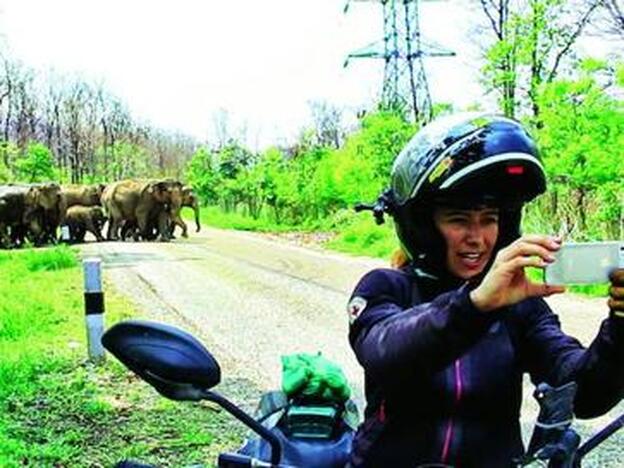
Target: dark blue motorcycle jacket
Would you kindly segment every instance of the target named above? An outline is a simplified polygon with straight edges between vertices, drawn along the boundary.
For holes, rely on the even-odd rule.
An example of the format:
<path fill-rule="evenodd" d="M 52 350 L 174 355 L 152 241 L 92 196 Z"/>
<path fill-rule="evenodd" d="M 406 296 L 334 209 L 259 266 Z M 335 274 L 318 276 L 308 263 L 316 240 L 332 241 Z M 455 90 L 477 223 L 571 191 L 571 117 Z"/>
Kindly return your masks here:
<path fill-rule="evenodd" d="M 515 305 L 486 313 L 475 308 L 468 295 L 474 284 L 443 284 L 438 280 L 417 275 L 410 270 L 378 269 L 367 273 L 356 286 L 349 304 L 351 321 L 349 339 L 358 360 L 364 369 L 367 404 L 364 421 L 358 429 L 353 445 L 350 462 L 353 467 L 412 467 L 427 463 L 439 463 L 463 467 L 496 467 L 513 466 L 512 459 L 524 453 L 519 420 L 522 397 L 522 375 L 527 372 L 535 384 L 542 382 L 555 386 L 574 380 L 579 384 L 574 409 L 577 417 L 589 418 L 604 414 L 624 396 L 624 324 L 610 318 L 605 320 L 592 344 L 586 349 L 575 339 L 563 333 L 558 319 L 542 298 L 528 299 Z"/>

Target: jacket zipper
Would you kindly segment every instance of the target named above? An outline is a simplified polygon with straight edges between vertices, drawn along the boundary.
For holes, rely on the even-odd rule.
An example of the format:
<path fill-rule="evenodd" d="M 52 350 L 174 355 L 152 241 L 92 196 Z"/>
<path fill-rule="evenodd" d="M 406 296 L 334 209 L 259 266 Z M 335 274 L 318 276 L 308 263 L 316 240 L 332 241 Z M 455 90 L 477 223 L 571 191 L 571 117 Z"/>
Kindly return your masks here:
<path fill-rule="evenodd" d="M 442 463 L 447 465 L 454 429 L 454 416 L 451 416 L 447 426 L 444 443 L 442 451 Z M 460 359 L 457 359 L 454 364 L 455 376 L 455 408 L 457 408 L 462 397 L 463 385 L 461 371 L 461 363 Z"/>

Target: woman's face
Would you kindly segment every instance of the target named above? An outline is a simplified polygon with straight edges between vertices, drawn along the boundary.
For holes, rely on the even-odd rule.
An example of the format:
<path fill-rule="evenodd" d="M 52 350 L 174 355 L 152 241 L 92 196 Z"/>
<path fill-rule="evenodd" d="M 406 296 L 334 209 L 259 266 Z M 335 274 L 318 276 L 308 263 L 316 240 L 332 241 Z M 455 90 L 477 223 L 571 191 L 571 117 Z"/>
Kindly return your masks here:
<path fill-rule="evenodd" d="M 471 209 L 465 209 L 440 207 L 434 210 L 434 223 L 446 241 L 447 251 L 446 259 L 449 272 L 459 278 L 467 280 L 474 277 L 482 272 L 491 258 L 498 236 L 499 209 L 486 207 Z"/>

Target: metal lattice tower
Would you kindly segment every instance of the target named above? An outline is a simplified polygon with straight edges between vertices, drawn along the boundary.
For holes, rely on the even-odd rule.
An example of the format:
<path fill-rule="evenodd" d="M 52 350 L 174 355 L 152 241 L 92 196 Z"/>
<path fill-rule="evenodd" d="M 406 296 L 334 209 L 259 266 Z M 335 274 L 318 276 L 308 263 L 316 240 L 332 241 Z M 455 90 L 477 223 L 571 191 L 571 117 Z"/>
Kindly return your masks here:
<path fill-rule="evenodd" d="M 413 117 L 415 121 L 430 121 L 432 112 L 431 98 L 423 61 L 424 56 L 454 56 L 454 53 L 432 42 L 425 42 L 421 36 L 420 27 L 419 6 L 420 0 L 348 0 L 358 2 L 373 2 L 382 4 L 383 12 L 383 26 L 384 36 L 382 41 L 378 41 L 348 55 L 345 67 L 350 58 L 384 58 L 384 77 L 382 91 L 382 106 L 397 109 Z M 344 12 L 348 9 L 348 2 Z"/>

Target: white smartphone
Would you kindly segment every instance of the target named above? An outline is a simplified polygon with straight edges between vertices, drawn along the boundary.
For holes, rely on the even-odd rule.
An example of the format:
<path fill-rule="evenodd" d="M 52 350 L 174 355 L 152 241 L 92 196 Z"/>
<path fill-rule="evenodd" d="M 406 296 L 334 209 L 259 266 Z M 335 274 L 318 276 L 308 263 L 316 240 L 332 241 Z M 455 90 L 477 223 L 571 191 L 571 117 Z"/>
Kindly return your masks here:
<path fill-rule="evenodd" d="M 560 250 L 555 254 L 555 261 L 544 268 L 544 283 L 556 285 L 575 284 L 607 283 L 609 274 L 612 270 L 619 267 L 624 267 L 624 242 L 616 241 L 608 241 L 606 242 L 574 243 L 563 243 Z"/>

